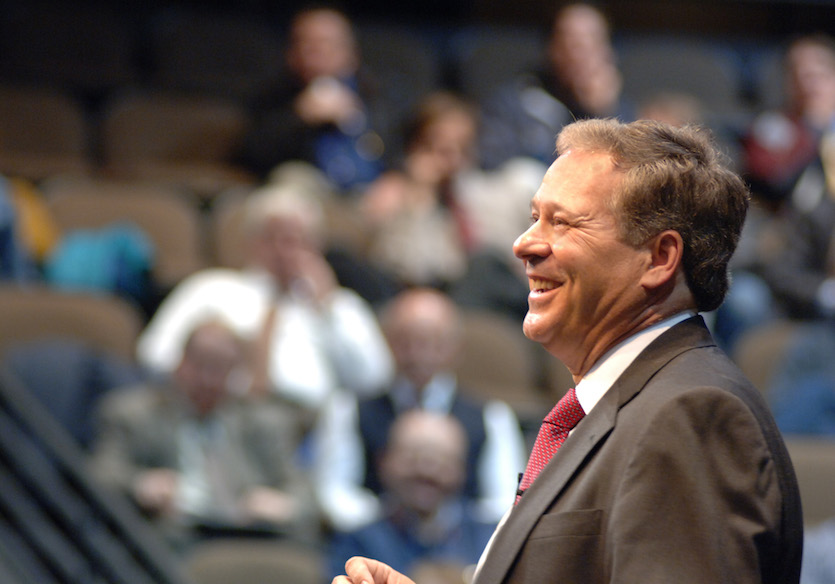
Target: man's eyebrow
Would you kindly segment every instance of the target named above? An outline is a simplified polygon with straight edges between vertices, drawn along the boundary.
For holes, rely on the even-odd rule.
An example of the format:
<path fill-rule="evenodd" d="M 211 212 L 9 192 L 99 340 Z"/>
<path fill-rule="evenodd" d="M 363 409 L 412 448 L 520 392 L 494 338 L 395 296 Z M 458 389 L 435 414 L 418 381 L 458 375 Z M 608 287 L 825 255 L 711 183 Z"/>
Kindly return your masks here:
<path fill-rule="evenodd" d="M 556 201 L 545 201 L 544 203 L 540 201 L 534 197 L 530 203 L 530 210 L 540 210 L 544 205 L 550 212 L 559 212 L 570 213 L 572 212 L 562 204 Z"/>
<path fill-rule="evenodd" d="M 535 195 L 533 196 L 529 202 L 529 210 L 532 212 L 537 209 L 538 209 L 539 205 L 538 199 L 537 199 Z"/>

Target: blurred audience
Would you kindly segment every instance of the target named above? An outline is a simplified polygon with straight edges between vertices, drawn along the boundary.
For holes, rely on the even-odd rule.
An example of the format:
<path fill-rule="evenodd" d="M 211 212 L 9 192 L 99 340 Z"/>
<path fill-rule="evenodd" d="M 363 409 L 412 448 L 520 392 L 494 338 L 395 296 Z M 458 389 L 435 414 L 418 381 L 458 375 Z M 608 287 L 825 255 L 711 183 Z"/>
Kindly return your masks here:
<path fill-rule="evenodd" d="M 253 107 L 253 122 L 243 150 L 243 163 L 263 178 L 280 162 L 297 159 L 312 163 L 323 171 L 338 189 L 346 191 L 365 185 L 377 177 L 382 169 L 391 115 L 388 111 L 381 93 L 363 66 L 352 23 L 347 15 L 338 9 L 324 5 L 301 9 L 292 17 L 288 33 L 289 43 L 286 52 L 287 83 L 283 87 L 269 88 Z"/>
<path fill-rule="evenodd" d="M 554 138 L 563 125 L 575 119 L 616 116 L 627 122 L 635 117 L 634 107 L 623 98 L 621 74 L 617 67 L 615 51 L 611 42 L 609 24 L 605 15 L 595 6 L 585 3 L 571 3 L 560 8 L 555 15 L 545 53 L 545 66 L 542 70 L 526 72 L 484 102 L 484 130 L 480 144 L 482 160 L 486 167 L 492 168 L 515 156 L 528 156 L 549 165 L 555 158 Z"/>
<path fill-rule="evenodd" d="M 322 252 L 325 237 L 322 208 L 318 201 L 288 183 L 267 184 L 249 195 L 244 212 L 244 228 L 247 239 L 248 266 L 240 270 L 213 268 L 198 272 L 182 281 L 163 301 L 138 340 L 138 361 L 156 372 L 171 372 L 178 363 L 187 333 L 196 323 L 211 317 L 220 317 L 231 324 L 242 337 L 254 343 L 254 391 L 273 394 L 315 412 L 333 390 L 342 388 L 367 397 L 379 391 L 390 377 L 393 361 L 371 306 L 353 291 L 340 286 Z"/>
<path fill-rule="evenodd" d="M 783 203 L 789 195 L 804 168 L 816 158 L 820 138 L 825 131 L 830 130 L 835 119 L 835 40 L 825 34 L 811 34 L 795 38 L 786 47 L 783 59 L 783 83 L 784 91 L 782 108 L 766 110 L 756 117 L 743 140 L 744 170 L 756 197 L 774 206 Z"/>
<path fill-rule="evenodd" d="M 441 562 L 446 566 L 458 563 L 462 574 L 465 567 L 476 564 L 497 524 L 479 520 L 463 497 L 468 446 L 466 432 L 460 422 L 452 416 L 425 411 L 413 410 L 401 414 L 392 424 L 383 450 L 377 462 L 382 487 L 381 498 L 383 512 L 381 518 L 354 530 L 335 532 L 328 552 L 331 577 L 343 573 L 346 560 L 355 555 L 378 558 L 404 574 L 414 576 L 414 570 L 427 562 Z"/>
<path fill-rule="evenodd" d="M 544 165 L 530 159 L 516 158 L 491 171 L 481 169 L 477 146 L 481 120 L 476 105 L 454 92 L 438 91 L 422 99 L 405 130 L 405 156 L 400 166 L 385 173 L 366 190 L 357 203 L 370 228 L 368 256 L 370 262 L 390 274 L 403 286 L 430 286 L 448 291 L 471 270 L 470 263 L 475 256 L 500 254 L 502 262 L 509 259 L 512 242 L 527 224 L 529 202 L 545 171 Z"/>
<path fill-rule="evenodd" d="M 764 112 L 757 117 L 742 142 L 744 172 L 752 187 L 752 202 L 739 247 L 731 263 L 733 279 L 726 301 L 717 313 L 715 333 L 719 342 L 732 353 L 738 339 L 750 331 L 779 318 L 817 318 L 835 310 L 835 285 L 828 280 L 830 234 L 835 226 L 834 208 L 826 178 L 828 165 L 824 137 L 835 128 L 835 40 L 821 33 L 796 37 L 786 48 L 784 60 L 785 101 L 782 108 Z"/>
<path fill-rule="evenodd" d="M 835 145 L 834 134 L 829 134 L 820 141 L 819 156 L 807 167 L 792 194 L 793 199 L 802 199 L 804 203 L 793 202 L 783 213 L 778 226 L 779 242 L 771 256 L 763 258 L 758 271 L 776 301 L 780 314 L 792 318 L 804 319 L 829 318 L 835 317 L 835 257 L 833 253 L 832 239 L 835 232 Z"/>
<path fill-rule="evenodd" d="M 462 423 L 468 436 L 464 493 L 468 500 L 476 503 L 479 516 L 486 521 L 497 521 L 512 502 L 515 494 L 517 476 L 524 464 L 525 444 L 517 417 L 506 403 L 495 400 L 484 403 L 468 395 L 467 389 L 458 385 L 454 372 L 455 361 L 460 342 L 460 317 L 457 306 L 442 292 L 427 287 L 403 291 L 381 311 L 381 323 L 394 355 L 397 371 L 385 394 L 377 397 L 362 399 L 346 393 L 336 394 L 325 408 L 315 430 L 315 471 L 319 499 L 326 517 L 334 528 L 342 530 L 353 529 L 369 520 L 380 516 L 382 484 L 376 463 L 384 449 L 390 426 L 399 414 L 416 409 L 452 415 Z"/>
<path fill-rule="evenodd" d="M 478 127 L 477 115 L 472 105 L 456 95 L 444 92 L 430 95 L 422 101 L 405 131 L 405 156 L 399 168 L 387 172 L 370 185 L 362 195 L 359 205 L 372 233 L 368 254 L 373 263 L 390 273 L 404 285 L 429 285 L 442 287 L 458 278 L 463 273 L 468 253 L 474 244 L 471 224 L 459 200 L 459 191 L 466 186 L 467 174 L 476 165 L 475 150 Z"/>
<path fill-rule="evenodd" d="M 197 324 L 189 333 L 182 355 L 169 379 L 110 392 L 101 400 L 98 435 L 91 458 L 94 475 L 104 484 L 126 493 L 169 539 L 177 549 L 184 549 L 204 537 L 265 532 L 313 539 L 319 527 L 310 490 L 294 459 L 300 438 L 299 423 L 292 411 L 271 400 L 247 396 L 247 347 L 229 327 L 217 320 Z"/>
<path fill-rule="evenodd" d="M 835 235 L 835 134 L 827 133 L 821 140 L 820 156 L 804 171 L 805 181 L 801 180 L 796 189 L 808 189 L 802 198 L 816 202 L 805 211 L 793 204 L 784 217 L 784 244 L 774 255 L 774 260 L 763 265 L 761 273 L 776 307 L 777 318 L 787 318 L 795 322 L 796 328 L 778 360 L 767 391 L 779 427 L 785 433 L 835 435 L 835 369 L 832 358 L 835 347 L 835 259 L 833 243 Z"/>

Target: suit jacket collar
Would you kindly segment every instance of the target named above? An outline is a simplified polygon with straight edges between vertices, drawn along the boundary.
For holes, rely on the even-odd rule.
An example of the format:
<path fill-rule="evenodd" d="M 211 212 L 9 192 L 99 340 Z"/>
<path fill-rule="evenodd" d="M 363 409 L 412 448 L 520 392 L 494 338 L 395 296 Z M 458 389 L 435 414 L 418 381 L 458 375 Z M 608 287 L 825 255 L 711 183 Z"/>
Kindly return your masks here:
<path fill-rule="evenodd" d="M 691 349 L 715 344 L 701 316 L 696 316 L 674 326 L 651 343 L 615 382 L 594 408 L 578 425 L 509 515 L 495 536 L 488 553 L 473 584 L 498 584 L 503 581 L 530 532 L 547 509 L 559 495 L 584 462 L 615 427 L 618 410 L 637 395 L 656 372 L 668 362 L 681 353 Z"/>

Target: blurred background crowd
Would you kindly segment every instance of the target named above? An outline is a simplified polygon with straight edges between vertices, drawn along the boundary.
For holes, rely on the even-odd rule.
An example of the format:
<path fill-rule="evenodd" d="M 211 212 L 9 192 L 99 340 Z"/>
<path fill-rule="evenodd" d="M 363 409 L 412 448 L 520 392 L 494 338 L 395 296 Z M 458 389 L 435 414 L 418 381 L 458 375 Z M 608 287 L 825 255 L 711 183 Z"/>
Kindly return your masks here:
<path fill-rule="evenodd" d="M 583 117 L 650 118 L 705 127 L 752 188 L 752 206 L 732 268 L 733 284 L 724 306 L 707 317 L 718 342 L 763 391 L 791 448 L 800 478 L 809 537 L 804 582 L 835 582 L 835 504 L 835 35 L 835 4 L 828 2 L 628 2 L 511 4 L 471 0 L 420 3 L 114 2 L 0 1 L 0 486 L 0 575 L 7 582 L 265 582 L 324 583 L 353 555 L 373 555 L 425 584 L 464 583 L 513 495 L 540 420 L 572 382 L 566 369 L 520 333 L 529 285 L 510 245 L 529 223 L 529 201 L 553 157 L 554 138 L 564 124 Z"/>

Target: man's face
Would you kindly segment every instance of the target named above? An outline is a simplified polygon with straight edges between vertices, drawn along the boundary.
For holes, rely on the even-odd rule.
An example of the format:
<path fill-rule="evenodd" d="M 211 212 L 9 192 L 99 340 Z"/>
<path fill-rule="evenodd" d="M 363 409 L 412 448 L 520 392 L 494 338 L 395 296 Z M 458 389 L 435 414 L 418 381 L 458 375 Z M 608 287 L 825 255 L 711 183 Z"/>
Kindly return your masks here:
<path fill-rule="evenodd" d="M 306 83 L 323 76 L 341 77 L 351 73 L 356 69 L 358 59 L 350 25 L 340 14 L 327 10 L 316 10 L 301 16 L 296 22 L 291 33 L 291 45 L 288 57 L 290 68 Z"/>
<path fill-rule="evenodd" d="M 231 373 L 242 364 L 243 358 L 240 347 L 229 332 L 215 327 L 207 327 L 199 331 L 189 345 L 175 373 L 180 389 L 188 400 L 196 413 L 200 416 L 208 415 L 227 397 L 229 389 L 229 381 Z"/>
<path fill-rule="evenodd" d="M 609 347 L 630 331 L 644 304 L 644 293 L 639 281 L 651 258 L 647 250 L 634 248 L 621 241 L 615 215 L 606 203 L 622 179 L 608 154 L 574 151 L 561 155 L 549 169 L 532 201 L 532 225 L 514 243 L 514 252 L 525 264 L 530 286 L 529 307 L 523 326 L 526 336 L 538 342 L 560 359 L 575 373 L 587 371 L 589 356 L 600 357 L 600 350 Z"/>
<path fill-rule="evenodd" d="M 581 75 L 590 68 L 594 68 L 598 62 L 608 62 L 613 58 L 606 21 L 595 9 L 585 6 L 576 6 L 565 11 L 555 22 L 549 47 L 549 58 L 563 81 L 574 80 L 576 75 Z"/>
<path fill-rule="evenodd" d="M 472 119 L 464 113 L 452 112 L 437 120 L 426 129 L 425 134 L 415 150 L 416 154 L 422 157 L 431 168 L 425 173 L 434 180 L 442 181 L 450 178 L 471 164 L 474 157 L 474 153 L 476 137 L 476 127 Z"/>
<path fill-rule="evenodd" d="M 301 220 L 290 217 L 276 217 L 266 219 L 259 234 L 255 237 L 253 251 L 254 262 L 270 272 L 281 286 L 286 286 L 303 274 L 305 261 L 318 251 L 311 235 Z"/>
<path fill-rule="evenodd" d="M 396 313 L 386 324 L 386 334 L 399 373 L 420 388 L 429 382 L 434 375 L 451 367 L 455 357 L 458 345 L 454 327 L 450 319 L 454 317 L 434 298 L 413 297 L 407 304 L 402 304 L 396 309 Z"/>
<path fill-rule="evenodd" d="M 404 507 L 421 516 L 432 516 L 450 496 L 458 492 L 464 481 L 466 462 L 466 437 L 458 426 L 433 414 L 413 416 L 396 428 L 381 462 L 381 473 L 388 492 Z"/>
<path fill-rule="evenodd" d="M 791 49 L 788 56 L 789 72 L 789 90 L 791 98 L 804 113 L 828 122 L 835 111 L 835 60 L 830 52 L 823 47 L 810 43 L 800 43 Z"/>

